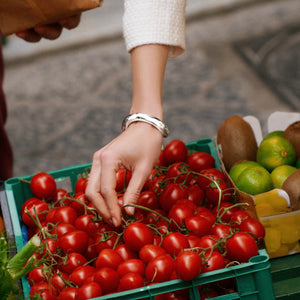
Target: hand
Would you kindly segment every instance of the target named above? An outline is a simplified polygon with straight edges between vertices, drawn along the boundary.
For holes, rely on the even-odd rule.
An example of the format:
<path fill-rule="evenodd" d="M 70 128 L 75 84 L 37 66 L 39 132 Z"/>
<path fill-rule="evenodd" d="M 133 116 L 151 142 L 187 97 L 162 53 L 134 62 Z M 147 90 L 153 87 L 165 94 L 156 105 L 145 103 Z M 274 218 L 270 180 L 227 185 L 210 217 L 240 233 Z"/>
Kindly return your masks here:
<path fill-rule="evenodd" d="M 70 30 L 78 26 L 80 22 L 81 14 L 78 14 L 58 21 L 58 22 L 50 24 L 44 25 L 39 25 L 34 27 L 34 28 L 26 30 L 16 33 L 17 36 L 25 41 L 35 43 L 33 42 L 38 42 L 43 38 L 51 40 L 54 40 L 58 38 L 61 34 L 63 29 L 65 28 Z"/>
<path fill-rule="evenodd" d="M 123 205 L 131 203 L 136 203 L 143 186 L 150 174 L 160 154 L 162 143 L 162 135 L 157 129 L 150 125 L 142 122 L 135 122 L 128 127 L 125 131 L 110 143 L 95 153 L 93 159 L 92 166 L 86 190 L 87 197 L 92 202 L 96 209 L 106 222 L 113 224 L 115 226 L 121 225 L 121 209 L 118 203 L 117 194 L 115 190 L 116 184 L 116 174 L 119 168 L 123 166 L 128 170 L 132 172 L 132 176 L 123 198 Z M 132 215 L 135 209 L 127 206 L 126 213 Z"/>

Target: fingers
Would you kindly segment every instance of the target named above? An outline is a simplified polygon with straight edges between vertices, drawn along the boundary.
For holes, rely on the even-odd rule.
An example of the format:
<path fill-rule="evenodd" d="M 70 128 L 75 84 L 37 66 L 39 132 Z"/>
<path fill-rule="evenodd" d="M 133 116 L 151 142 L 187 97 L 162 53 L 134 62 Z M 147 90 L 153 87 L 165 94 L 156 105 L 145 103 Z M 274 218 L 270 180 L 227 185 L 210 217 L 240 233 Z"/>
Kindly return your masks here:
<path fill-rule="evenodd" d="M 146 166 L 144 167 L 140 167 L 132 172 L 132 176 L 129 183 L 123 198 L 124 204 L 124 205 L 129 204 L 133 204 L 137 203 L 140 193 L 146 181 L 150 174 L 150 172 L 148 175 L 148 170 L 151 169 Z M 135 208 L 130 206 L 125 208 L 126 213 L 130 215 L 134 215 Z"/>
<path fill-rule="evenodd" d="M 55 40 L 56 39 L 60 36 L 62 32 L 62 27 L 57 23 L 53 23 L 55 24 L 41 25 L 34 27 L 34 31 L 38 34 L 43 38 L 51 40 Z"/>
<path fill-rule="evenodd" d="M 79 25 L 81 17 L 81 14 L 79 14 L 66 18 L 63 19 L 58 22 L 61 27 L 65 28 L 70 30 L 75 28 Z"/>
<path fill-rule="evenodd" d="M 40 41 L 41 40 L 41 36 L 38 34 L 32 29 L 28 30 L 27 30 L 16 33 L 17 36 L 22 39 L 28 42 L 35 43 Z"/>

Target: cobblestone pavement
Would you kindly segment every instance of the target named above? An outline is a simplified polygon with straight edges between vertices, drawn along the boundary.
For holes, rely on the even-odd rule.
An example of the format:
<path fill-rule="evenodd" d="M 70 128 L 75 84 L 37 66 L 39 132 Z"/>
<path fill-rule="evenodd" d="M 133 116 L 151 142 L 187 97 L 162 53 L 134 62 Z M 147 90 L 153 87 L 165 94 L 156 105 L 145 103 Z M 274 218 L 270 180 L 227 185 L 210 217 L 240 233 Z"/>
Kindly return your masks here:
<path fill-rule="evenodd" d="M 5 90 L 7 97 L 9 116 L 7 127 L 15 152 L 15 176 L 31 174 L 37 171 L 52 170 L 92 161 L 92 154 L 120 133 L 121 121 L 128 112 L 131 99 L 131 79 L 130 56 L 126 53 L 122 38 L 118 37 L 110 40 L 91 43 L 38 56 L 22 62 L 6 64 Z M 187 50 L 182 56 L 168 61 L 164 87 L 164 118 L 171 131 L 170 137 L 164 141 L 166 143 L 172 139 L 179 138 L 187 142 L 216 135 L 219 126 L 224 119 L 234 114 L 257 116 L 266 131 L 266 121 L 269 114 L 275 111 L 300 111 L 300 96 L 295 91 L 292 103 L 274 88 L 281 79 L 275 78 L 272 85 L 261 75 L 258 66 L 245 60 L 241 53 L 248 53 L 254 42 L 287 28 L 296 28 L 294 32 L 300 29 L 300 0 L 278 0 L 276 1 L 263 1 L 237 9 L 199 17 L 193 17 L 187 24 Z M 293 50 L 285 44 L 286 52 L 280 46 L 272 48 L 272 53 L 280 54 L 280 65 L 273 60 L 272 69 L 278 73 L 284 64 L 286 73 L 295 78 L 300 72 L 299 59 L 300 41 L 291 43 Z M 300 89 L 295 80 L 293 85 Z M 268 69 L 268 64 L 262 68 Z"/>

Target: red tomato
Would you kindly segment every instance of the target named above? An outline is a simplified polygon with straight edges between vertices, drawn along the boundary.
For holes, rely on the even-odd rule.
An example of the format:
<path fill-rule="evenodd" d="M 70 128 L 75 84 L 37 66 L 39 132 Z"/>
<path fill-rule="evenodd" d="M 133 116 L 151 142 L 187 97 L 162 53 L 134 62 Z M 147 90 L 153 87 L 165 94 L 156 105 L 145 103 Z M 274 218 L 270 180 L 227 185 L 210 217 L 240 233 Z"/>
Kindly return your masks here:
<path fill-rule="evenodd" d="M 78 216 L 84 214 L 86 208 L 89 203 L 89 201 L 85 194 L 83 192 L 79 192 L 74 195 L 74 200 L 70 202 L 70 207 L 74 208 L 77 213 Z"/>
<path fill-rule="evenodd" d="M 95 246 L 99 254 L 102 250 L 108 248 L 112 249 L 114 247 L 118 237 L 117 233 L 112 231 L 103 233 L 97 231 L 95 238 L 94 237 L 95 242 Z"/>
<path fill-rule="evenodd" d="M 195 252 L 190 250 L 186 250 L 179 253 L 175 260 L 174 264 L 176 273 L 180 279 L 187 281 L 193 280 L 195 278 L 201 273 L 202 264 L 202 260 L 199 254 Z"/>
<path fill-rule="evenodd" d="M 206 219 L 212 226 L 214 225 L 216 221 L 216 217 L 211 211 L 207 209 L 208 210 L 204 210 L 203 207 L 197 207 L 196 212 L 195 216 L 196 215 Z"/>
<path fill-rule="evenodd" d="M 230 202 L 232 198 L 233 190 L 227 182 L 221 180 L 217 182 L 218 186 L 214 183 L 212 183 L 208 186 L 205 189 L 205 194 L 207 199 L 209 203 L 215 206 L 222 202 Z"/>
<path fill-rule="evenodd" d="M 213 226 L 212 230 L 212 234 L 217 236 L 219 239 L 223 239 L 230 235 L 232 233 L 232 229 L 230 225 L 226 224 L 217 224 Z"/>
<path fill-rule="evenodd" d="M 192 178 L 191 170 L 188 164 L 187 164 L 183 162 L 176 162 L 172 164 L 171 164 L 168 168 L 166 176 L 167 181 L 169 182 L 186 183 L 186 184 L 190 182 Z"/>
<path fill-rule="evenodd" d="M 121 256 L 114 250 L 109 248 L 105 248 L 107 249 L 103 249 L 99 254 L 96 261 L 96 268 L 108 267 L 117 270 L 117 269 L 119 265 L 123 260 Z"/>
<path fill-rule="evenodd" d="M 181 227 L 185 224 L 185 219 L 192 217 L 194 214 L 194 209 L 186 205 L 182 204 L 174 204 L 171 208 L 168 214 L 168 218 L 171 220 L 170 227 L 173 230 L 175 230 Z"/>
<path fill-rule="evenodd" d="M 74 287 L 65 287 L 67 288 L 63 289 L 59 295 L 58 300 L 76 300 L 76 296 L 78 291 L 78 288 Z"/>
<path fill-rule="evenodd" d="M 198 184 L 192 184 L 194 185 L 190 185 L 187 187 L 187 191 L 188 195 L 187 199 L 193 202 L 197 206 L 201 206 L 204 204 L 205 200 L 205 194 L 204 190 L 197 185 Z"/>
<path fill-rule="evenodd" d="M 236 260 L 240 262 L 248 262 L 251 257 L 258 255 L 258 247 L 253 236 L 246 232 L 237 232 L 230 238 L 228 240 L 226 244 L 227 251 L 227 257 L 232 260 Z"/>
<path fill-rule="evenodd" d="M 58 223 L 53 229 L 51 233 L 57 235 L 57 238 L 59 238 L 64 235 L 64 234 L 68 232 L 75 231 L 76 229 L 76 227 L 71 224 L 67 223 Z"/>
<path fill-rule="evenodd" d="M 49 282 L 52 287 L 53 285 L 54 290 L 58 293 L 59 293 L 66 287 L 66 283 L 64 282 L 67 282 L 69 278 L 69 276 L 68 274 L 63 272 L 58 272 L 60 273 L 56 273 L 51 277 Z"/>
<path fill-rule="evenodd" d="M 240 209 L 238 210 L 232 214 L 232 216 L 230 220 L 230 223 L 233 228 L 238 228 L 242 221 L 250 218 L 250 216 L 247 211 L 243 210 L 244 209 Z"/>
<path fill-rule="evenodd" d="M 67 190 L 61 188 L 57 188 L 56 193 L 56 197 L 52 200 L 55 201 L 55 206 L 66 206 L 70 204 L 71 200 L 70 201 L 71 196 L 67 191 Z"/>
<path fill-rule="evenodd" d="M 232 203 L 228 202 L 222 202 L 219 206 L 219 210 L 217 206 L 215 208 L 214 206 L 213 213 L 218 217 L 216 218 L 220 218 L 220 220 L 226 223 L 229 223 L 234 213 L 240 209 L 238 207 L 234 207 Z"/>
<path fill-rule="evenodd" d="M 176 139 L 178 140 L 173 140 L 171 141 L 164 147 L 163 152 L 163 157 L 165 162 L 169 165 L 175 162 L 182 162 L 186 161 L 188 155 L 188 151 L 187 147 L 183 141 Z"/>
<path fill-rule="evenodd" d="M 185 220 L 185 224 L 189 231 L 195 235 L 199 237 L 209 234 L 212 232 L 212 226 L 210 222 L 206 219 L 205 218 L 198 215 L 193 215 L 191 216 L 186 218 Z"/>
<path fill-rule="evenodd" d="M 148 244 L 152 244 L 154 239 L 154 236 L 151 229 L 145 224 L 137 222 L 136 222 L 129 224 L 124 231 L 123 238 L 124 242 L 128 247 L 130 249 L 134 251 L 139 251 L 144 245 Z"/>
<path fill-rule="evenodd" d="M 59 270 L 67 274 L 71 274 L 76 268 L 83 265 L 87 263 L 87 260 L 82 254 L 74 252 L 68 254 L 66 261 L 62 261 L 62 260 L 58 262 L 58 266 L 57 264 Z"/>
<path fill-rule="evenodd" d="M 152 259 L 161 255 L 166 254 L 166 250 L 160 246 L 152 244 L 147 244 L 142 247 L 139 252 L 139 258 L 144 262 L 142 263 L 146 264 Z"/>
<path fill-rule="evenodd" d="M 239 226 L 239 231 L 242 232 L 247 232 L 253 235 L 256 240 L 260 242 L 261 241 L 264 239 L 265 235 L 265 229 L 261 222 L 259 220 L 251 218 L 247 218 L 249 219 L 244 219 Z"/>
<path fill-rule="evenodd" d="M 132 258 L 138 258 L 137 252 L 133 251 L 130 249 L 129 249 L 127 245 L 122 243 L 123 244 L 119 244 L 115 249 L 116 252 L 121 256 L 123 260 L 126 260 Z"/>
<path fill-rule="evenodd" d="M 144 264 L 141 260 L 136 258 L 131 258 L 133 259 L 128 259 L 120 263 L 117 269 L 117 271 L 120 277 L 122 277 L 126 274 L 131 272 L 132 273 L 137 273 L 141 275 L 142 276 L 144 276 L 145 270 Z"/>
<path fill-rule="evenodd" d="M 166 251 L 169 254 L 173 256 L 175 255 L 175 256 L 179 254 L 184 249 L 189 247 L 189 243 L 187 237 L 183 234 L 179 232 L 172 232 L 168 234 L 163 238 L 162 246 Z"/>
<path fill-rule="evenodd" d="M 98 254 L 97 247 L 96 249 L 96 244 L 93 238 L 89 237 L 89 240 L 88 245 L 86 251 L 84 255 L 88 260 L 93 260 L 97 258 Z"/>
<path fill-rule="evenodd" d="M 49 206 L 45 201 L 37 199 L 38 198 L 29 198 L 23 205 L 21 211 L 21 217 L 24 224 L 30 227 L 36 227 L 37 217 L 40 222 L 44 222 L 46 218 L 47 214 L 49 210 Z"/>
<path fill-rule="evenodd" d="M 83 285 L 88 277 L 93 274 L 96 270 L 95 268 L 89 265 L 78 266 L 71 274 L 70 273 L 69 280 L 72 282 L 77 286 L 79 287 Z"/>
<path fill-rule="evenodd" d="M 98 283 L 94 282 L 90 282 L 84 284 L 79 288 L 76 296 L 76 300 L 85 300 L 102 296 L 102 289 Z"/>
<path fill-rule="evenodd" d="M 118 273 L 115 269 L 107 267 L 104 267 L 97 269 L 95 273 L 94 274 L 94 279 L 102 288 L 103 294 L 106 294 L 116 292 L 119 285 L 120 277 Z"/>
<path fill-rule="evenodd" d="M 116 191 L 119 192 L 125 192 L 126 187 L 127 187 L 132 176 L 132 173 L 124 168 L 121 168 L 117 171 L 116 176 Z"/>
<path fill-rule="evenodd" d="M 190 233 L 186 235 L 189 243 L 189 247 L 192 248 L 197 247 L 197 245 L 200 239 L 201 238 L 191 233 Z"/>
<path fill-rule="evenodd" d="M 41 265 L 31 270 L 28 274 L 28 281 L 31 287 L 32 286 L 39 282 L 47 282 L 48 280 L 46 273 L 45 266 L 46 265 Z"/>
<path fill-rule="evenodd" d="M 57 207 L 56 210 L 55 214 L 53 218 L 55 224 L 62 223 L 68 223 L 73 225 L 74 224 L 77 217 L 77 213 L 75 209 L 69 206 L 66 206 L 62 207 Z"/>
<path fill-rule="evenodd" d="M 177 200 L 185 198 L 185 200 L 188 196 L 188 193 L 186 188 L 177 183 L 171 183 L 166 186 L 166 187 L 160 196 L 160 204 L 163 210 L 167 212 L 171 209 L 171 207 L 175 204 Z"/>
<path fill-rule="evenodd" d="M 56 183 L 54 178 L 50 174 L 43 172 L 42 172 L 35 174 L 31 179 L 30 184 L 30 188 L 35 197 L 46 200 L 47 201 L 52 199 L 55 198 L 56 194 Z"/>
<path fill-rule="evenodd" d="M 200 187 L 204 189 L 208 186 L 214 181 L 212 180 L 218 181 L 216 180 L 221 180 L 225 182 L 226 182 L 226 178 L 224 173 L 218 169 L 216 168 L 209 168 L 201 171 L 200 172 L 198 177 L 197 178 L 197 182 Z"/>
<path fill-rule="evenodd" d="M 197 243 L 197 247 L 199 247 L 203 249 L 207 249 L 209 253 L 213 246 L 214 247 L 218 240 L 219 239 L 218 236 L 217 236 L 210 234 L 212 235 L 206 235 L 200 238 L 199 242 Z"/>
<path fill-rule="evenodd" d="M 84 254 L 87 249 L 88 244 L 89 240 L 89 237 L 86 232 L 79 230 L 76 230 L 65 233 L 62 237 L 59 238 L 58 243 L 59 241 L 59 246 L 64 253 L 76 252 L 79 253 Z"/>
<path fill-rule="evenodd" d="M 156 176 L 151 180 L 148 183 L 148 189 L 154 192 L 155 192 L 156 195 L 160 195 L 164 189 L 166 185 L 165 179 L 166 181 L 166 176 L 164 175 L 159 175 L 161 176 Z"/>
<path fill-rule="evenodd" d="M 74 189 L 75 193 L 80 193 L 78 192 L 84 193 L 85 193 L 85 192 L 87 185 L 87 178 L 83 177 L 81 177 L 76 181 Z"/>
<path fill-rule="evenodd" d="M 207 251 L 204 256 L 205 263 L 204 263 L 202 267 L 202 271 L 203 273 L 212 271 L 225 268 L 225 260 L 223 256 L 220 252 L 213 250 L 215 251 Z"/>
<path fill-rule="evenodd" d="M 149 283 L 154 282 L 158 283 L 160 282 L 164 282 L 170 280 L 170 278 L 174 270 L 174 260 L 170 255 L 166 254 L 165 255 L 161 255 L 150 260 L 146 267 L 145 274 L 146 281 Z"/>
<path fill-rule="evenodd" d="M 154 210 L 159 208 L 159 201 L 157 196 L 154 191 L 148 190 L 149 191 L 145 191 L 141 192 L 137 202 L 138 205 L 146 207 L 151 209 Z M 146 211 L 145 210 L 141 210 L 142 213 L 146 213 Z"/>
<path fill-rule="evenodd" d="M 187 162 L 193 171 L 198 172 L 202 171 L 203 169 L 214 168 L 215 166 L 215 161 L 214 157 L 210 154 L 205 152 L 195 152 L 191 154 L 190 154 L 187 159 Z"/>
<path fill-rule="evenodd" d="M 79 230 L 85 231 L 87 234 L 89 230 L 89 224 L 94 217 L 93 215 L 87 214 L 83 214 L 79 216 L 78 216 L 76 220 L 75 221 L 75 227 Z"/>
<path fill-rule="evenodd" d="M 140 274 L 136 273 L 128 273 L 121 277 L 118 289 L 120 291 L 124 291 L 142 287 L 144 286 L 144 280 L 142 276 Z"/>

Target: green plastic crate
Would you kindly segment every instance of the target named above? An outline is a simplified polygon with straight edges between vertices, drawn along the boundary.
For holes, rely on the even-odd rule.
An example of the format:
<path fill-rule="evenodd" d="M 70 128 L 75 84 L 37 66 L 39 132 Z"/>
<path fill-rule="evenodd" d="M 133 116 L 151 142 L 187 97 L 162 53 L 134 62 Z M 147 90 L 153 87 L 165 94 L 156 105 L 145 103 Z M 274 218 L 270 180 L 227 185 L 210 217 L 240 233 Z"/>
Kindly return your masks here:
<path fill-rule="evenodd" d="M 258 299 L 274 299 L 273 289 L 270 272 L 270 264 L 268 255 L 264 249 L 260 251 L 258 256 L 251 258 L 249 262 L 239 265 L 203 274 L 192 281 L 186 282 L 179 280 L 170 281 L 133 290 L 108 295 L 97 298 L 97 300 L 112 299 L 126 300 L 143 299 L 154 300 L 156 295 L 164 293 L 189 288 L 190 299 L 200 299 L 198 288 L 199 285 L 215 282 L 225 279 L 234 278 L 236 282 L 237 292 L 218 297 L 214 299 L 243 299 L 247 300 Z M 32 175 L 15 178 L 5 181 L 5 195 L 9 210 L 13 234 L 18 252 L 24 245 L 24 236 L 22 232 L 22 226 L 20 218 L 20 211 L 23 203 L 29 198 L 33 196 L 30 190 L 30 185 L 24 181 L 30 181 Z M 66 188 L 69 191 L 73 191 L 76 181 L 80 175 L 90 168 L 91 163 L 75 166 L 49 172 L 56 180 L 58 187 Z M 215 142 L 211 139 L 202 139 L 187 144 L 189 151 L 201 151 L 209 153 L 214 156 L 216 168 L 220 169 L 220 162 L 218 158 Z M 22 278 L 22 285 L 25 298 L 29 295 L 30 288 L 26 278 Z"/>

